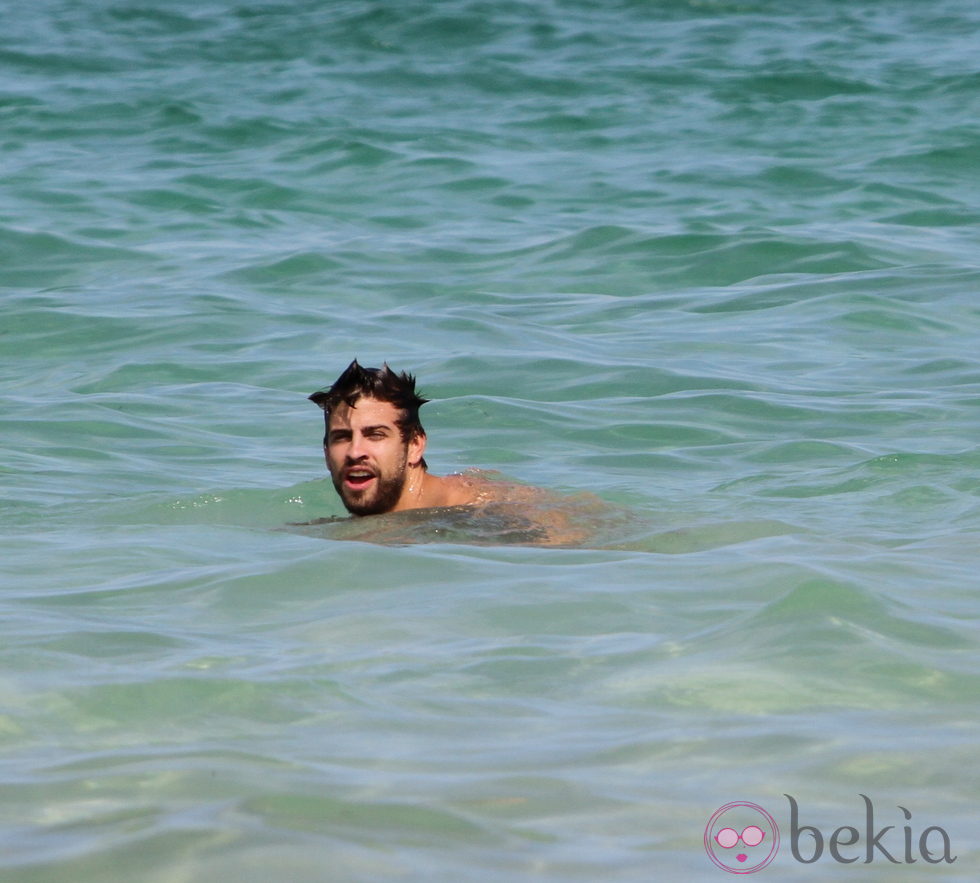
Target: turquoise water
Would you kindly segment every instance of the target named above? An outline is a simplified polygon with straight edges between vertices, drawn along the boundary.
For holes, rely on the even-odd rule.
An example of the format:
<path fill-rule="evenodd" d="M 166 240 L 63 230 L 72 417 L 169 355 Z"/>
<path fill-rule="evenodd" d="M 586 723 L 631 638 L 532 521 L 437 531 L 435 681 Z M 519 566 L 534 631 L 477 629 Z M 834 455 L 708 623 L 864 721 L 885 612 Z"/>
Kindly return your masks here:
<path fill-rule="evenodd" d="M 41 0 L 4 9 L 0 31 L 0 496 L 0 878 L 17 883 L 44 881 L 723 880 L 702 844 L 706 822 L 721 805 L 742 799 L 769 809 L 783 833 L 769 879 L 977 879 L 980 468 L 980 234 L 980 10 L 973 2 L 725 2 L 294 2 Z M 434 473 L 480 467 L 563 493 L 597 495 L 596 542 L 571 550 L 498 543 L 468 523 L 412 522 L 364 536 L 282 530 L 285 524 L 343 515 L 323 472 L 320 413 L 304 397 L 332 381 L 353 357 L 418 374 Z M 942 825 L 958 861 L 896 868 L 879 854 L 869 866 L 793 860 L 786 793 L 821 831 L 863 824 L 866 793 L 900 858 L 904 806 L 915 832 Z"/>

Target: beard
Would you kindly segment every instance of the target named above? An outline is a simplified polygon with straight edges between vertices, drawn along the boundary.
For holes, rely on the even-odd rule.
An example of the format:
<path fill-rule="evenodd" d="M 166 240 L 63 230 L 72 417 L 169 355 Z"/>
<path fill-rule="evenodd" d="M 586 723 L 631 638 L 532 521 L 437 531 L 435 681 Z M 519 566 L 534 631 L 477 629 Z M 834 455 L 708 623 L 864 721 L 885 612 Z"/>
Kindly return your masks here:
<path fill-rule="evenodd" d="M 334 486 L 346 509 L 354 516 L 362 516 L 382 514 L 391 510 L 397 503 L 402 493 L 406 480 L 406 472 L 402 469 L 393 475 L 377 475 L 373 486 L 370 490 L 360 491 L 352 491 L 344 486 L 342 479 L 339 475 L 332 476 Z"/>

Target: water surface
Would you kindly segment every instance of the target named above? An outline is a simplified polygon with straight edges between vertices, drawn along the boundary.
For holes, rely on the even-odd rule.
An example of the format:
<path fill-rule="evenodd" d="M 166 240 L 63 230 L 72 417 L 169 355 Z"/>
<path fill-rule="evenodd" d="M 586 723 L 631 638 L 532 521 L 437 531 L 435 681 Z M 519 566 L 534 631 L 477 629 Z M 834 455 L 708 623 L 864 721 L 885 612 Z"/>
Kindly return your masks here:
<path fill-rule="evenodd" d="M 736 799 L 768 807 L 783 828 L 784 844 L 769 872 L 782 880 L 857 874 L 873 880 L 975 880 L 977 863 L 977 552 L 980 521 L 978 238 L 977 9 L 974 3 L 702 2 L 307 2 L 42 0 L 5 12 L 0 30 L 0 440 L 0 744 L 0 876 L 13 883 L 187 881 L 720 879 L 701 842 L 712 812 Z M 515 481 L 602 502 L 593 542 L 548 549 L 521 525 L 442 512 L 390 519 L 366 538 L 356 522 L 296 532 L 285 525 L 344 517 L 322 466 L 320 413 L 304 397 L 333 380 L 353 357 L 418 374 L 433 472 L 490 468 Z M 862 792 L 874 800 L 879 824 L 948 829 L 957 863 L 803 867 L 789 853 L 787 793 L 822 831 L 863 823 Z"/>

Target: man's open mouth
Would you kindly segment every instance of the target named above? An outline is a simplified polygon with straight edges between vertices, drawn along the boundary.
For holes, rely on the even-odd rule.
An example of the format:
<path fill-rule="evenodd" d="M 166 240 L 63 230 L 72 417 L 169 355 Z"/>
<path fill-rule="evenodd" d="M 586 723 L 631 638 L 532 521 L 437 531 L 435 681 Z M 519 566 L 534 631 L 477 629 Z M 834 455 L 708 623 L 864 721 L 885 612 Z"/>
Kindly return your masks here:
<path fill-rule="evenodd" d="M 345 482 L 348 487 L 354 490 L 360 490 L 366 488 L 375 477 L 374 473 L 366 469 L 349 469 L 345 475 Z"/>

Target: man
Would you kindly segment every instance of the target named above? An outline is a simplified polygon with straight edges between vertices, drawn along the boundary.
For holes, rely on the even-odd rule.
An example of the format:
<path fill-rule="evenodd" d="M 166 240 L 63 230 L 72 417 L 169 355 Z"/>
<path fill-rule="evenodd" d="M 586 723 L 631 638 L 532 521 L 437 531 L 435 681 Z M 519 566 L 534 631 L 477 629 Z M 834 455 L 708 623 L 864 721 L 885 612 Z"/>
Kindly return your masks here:
<path fill-rule="evenodd" d="M 490 500 L 490 484 L 473 477 L 457 475 L 442 477 L 429 474 L 424 456 L 427 438 L 419 419 L 418 409 L 428 401 L 416 394 L 414 377 L 404 372 L 396 374 L 385 363 L 382 369 L 361 367 L 355 359 L 328 390 L 317 392 L 308 397 L 325 411 L 324 455 L 334 486 L 348 511 L 357 517 L 413 509 L 465 505 Z"/>

